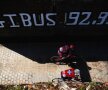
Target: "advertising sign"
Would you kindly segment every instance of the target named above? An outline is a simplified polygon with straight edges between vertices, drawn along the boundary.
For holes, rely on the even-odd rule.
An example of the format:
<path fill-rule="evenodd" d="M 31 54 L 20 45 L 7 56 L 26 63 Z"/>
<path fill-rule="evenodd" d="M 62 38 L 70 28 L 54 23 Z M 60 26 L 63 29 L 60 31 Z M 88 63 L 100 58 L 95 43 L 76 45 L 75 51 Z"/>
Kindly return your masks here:
<path fill-rule="evenodd" d="M 62 38 L 78 37 L 99 37 L 104 36 L 104 37 L 108 35 L 107 31 L 108 29 L 108 1 L 106 0 L 62 0 L 21 0 L 8 0 L 10 1 L 5 0 L 1 0 L 0 3 L 0 37 L 8 38 L 11 37 L 18 37 L 16 38 L 23 37 L 34 37 L 43 38 L 45 39 L 58 37 Z"/>

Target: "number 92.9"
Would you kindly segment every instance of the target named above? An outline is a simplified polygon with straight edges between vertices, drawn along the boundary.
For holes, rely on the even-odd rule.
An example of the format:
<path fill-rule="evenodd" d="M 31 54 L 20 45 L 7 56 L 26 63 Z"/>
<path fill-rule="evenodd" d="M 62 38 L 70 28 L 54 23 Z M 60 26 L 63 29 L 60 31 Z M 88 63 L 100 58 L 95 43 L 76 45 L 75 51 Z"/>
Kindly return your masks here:
<path fill-rule="evenodd" d="M 101 12 L 96 16 L 95 17 L 97 18 L 93 19 L 94 15 L 93 17 L 92 12 L 68 12 L 70 13 L 65 13 L 65 25 L 105 25 L 103 24 L 108 25 L 108 12 Z"/>

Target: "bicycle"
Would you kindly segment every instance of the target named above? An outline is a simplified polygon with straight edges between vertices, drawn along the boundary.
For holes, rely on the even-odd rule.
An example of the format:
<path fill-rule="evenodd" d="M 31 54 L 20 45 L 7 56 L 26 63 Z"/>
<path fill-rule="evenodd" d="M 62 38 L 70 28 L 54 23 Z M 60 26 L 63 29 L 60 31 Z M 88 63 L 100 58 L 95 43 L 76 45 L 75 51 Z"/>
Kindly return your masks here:
<path fill-rule="evenodd" d="M 62 65 L 60 64 L 64 65 L 65 64 L 70 64 L 72 62 L 73 63 L 77 64 L 76 63 L 76 59 L 75 61 L 76 57 L 77 56 L 73 57 L 74 56 L 70 57 L 72 56 L 68 57 L 64 57 L 60 58 L 59 56 L 53 56 L 50 58 L 51 62 L 58 64 Z M 74 60 L 70 60 L 73 59 L 74 58 Z M 70 61 L 71 61 L 71 62 L 70 62 Z"/>
<path fill-rule="evenodd" d="M 72 82 L 75 82 L 80 83 L 81 81 L 80 79 L 79 81 L 74 79 L 69 80 L 67 79 L 65 80 L 61 78 L 55 78 L 53 79 L 52 80 L 53 85 L 55 85 L 55 86 L 59 84 L 59 83 L 66 82 L 70 82 L 68 81 Z"/>

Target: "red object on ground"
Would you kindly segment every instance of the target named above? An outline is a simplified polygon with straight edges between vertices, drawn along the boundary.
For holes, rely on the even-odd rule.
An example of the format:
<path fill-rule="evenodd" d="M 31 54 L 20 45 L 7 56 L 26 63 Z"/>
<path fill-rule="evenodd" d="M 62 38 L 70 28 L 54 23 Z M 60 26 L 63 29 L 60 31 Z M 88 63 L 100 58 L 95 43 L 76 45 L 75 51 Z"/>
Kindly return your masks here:
<path fill-rule="evenodd" d="M 74 70 L 76 69 L 72 68 L 61 72 L 61 76 L 65 78 L 66 77 L 75 78 L 75 74 Z"/>

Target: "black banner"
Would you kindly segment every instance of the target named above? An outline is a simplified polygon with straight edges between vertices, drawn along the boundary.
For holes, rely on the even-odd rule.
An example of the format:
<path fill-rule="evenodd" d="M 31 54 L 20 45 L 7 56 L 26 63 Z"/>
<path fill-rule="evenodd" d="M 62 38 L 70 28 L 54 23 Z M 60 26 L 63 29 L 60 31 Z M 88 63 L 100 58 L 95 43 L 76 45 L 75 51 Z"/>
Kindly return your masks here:
<path fill-rule="evenodd" d="M 1 0 L 0 3 L 0 37 L 3 38 L 22 38 L 31 37 L 40 39 L 47 38 L 45 39 L 54 38 L 55 40 L 55 37 L 63 39 L 74 38 L 83 38 L 83 39 L 87 37 L 89 38 L 93 37 L 92 38 L 96 37 L 97 38 L 106 37 L 108 34 L 107 29 L 108 31 L 108 1 L 106 0 L 21 0 L 8 0 L 10 1 L 5 0 Z"/>

